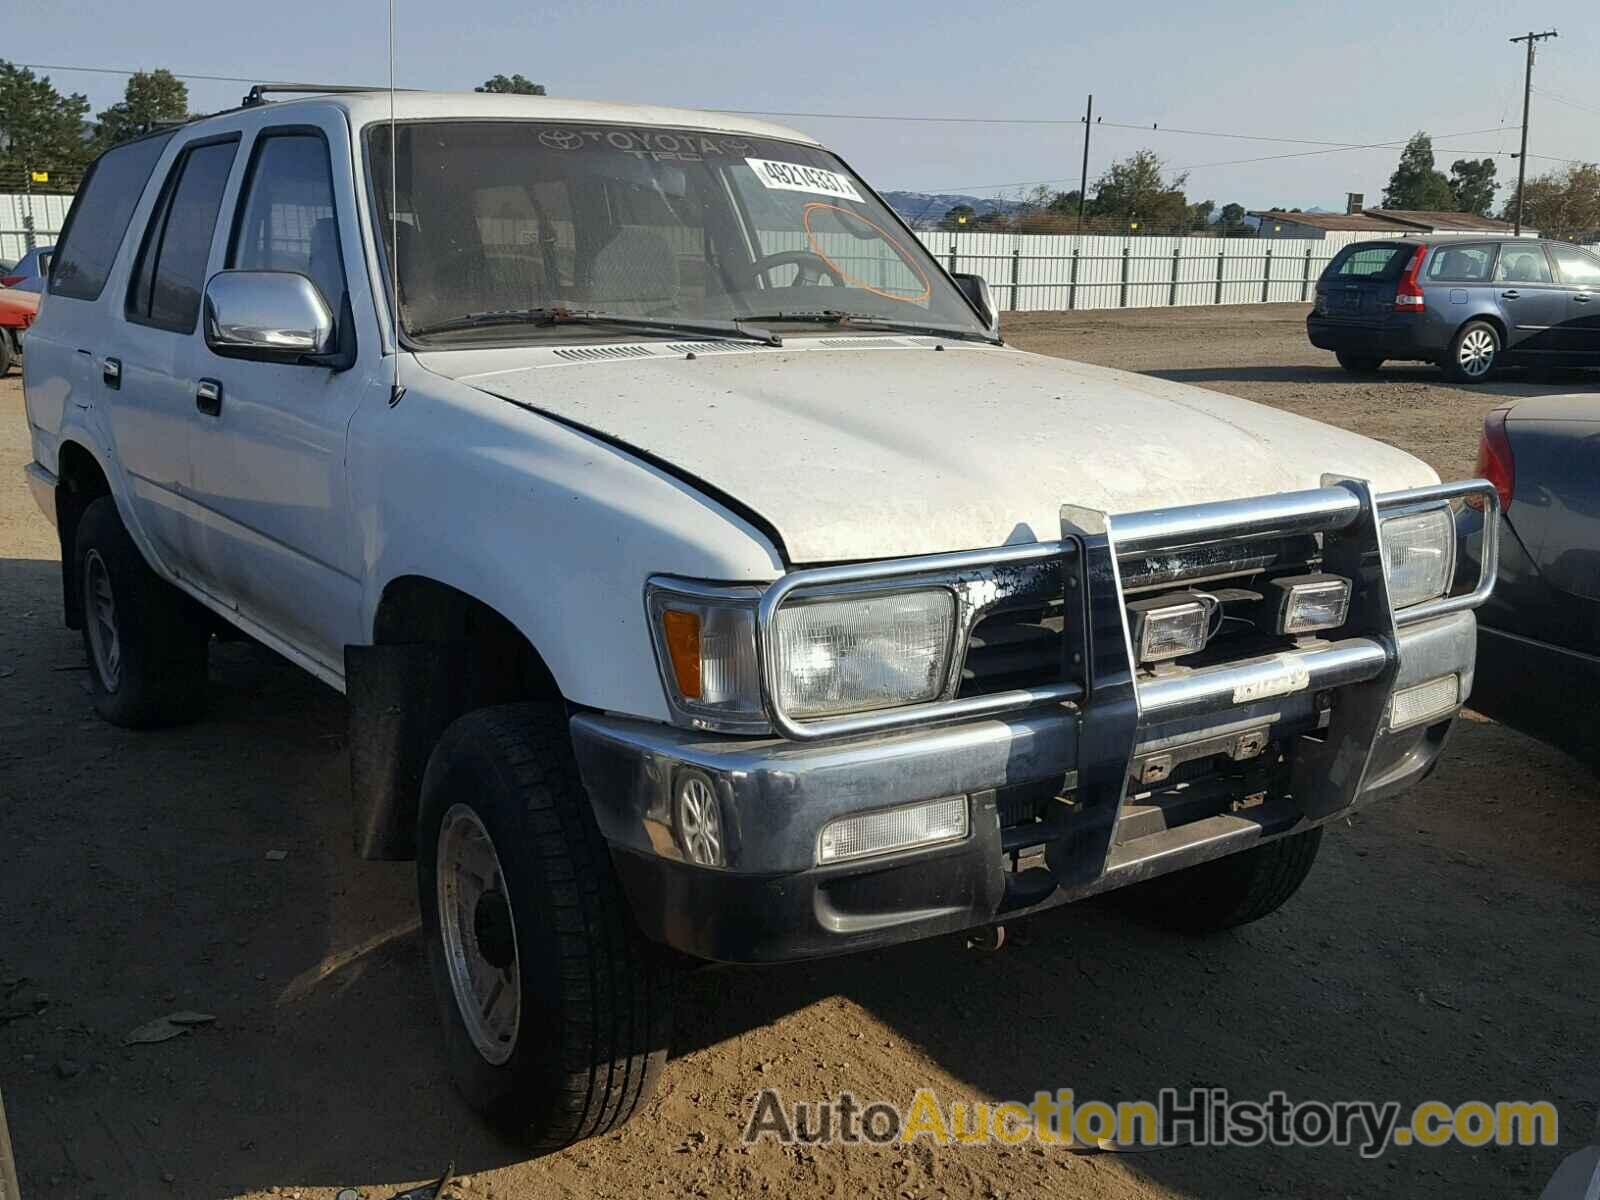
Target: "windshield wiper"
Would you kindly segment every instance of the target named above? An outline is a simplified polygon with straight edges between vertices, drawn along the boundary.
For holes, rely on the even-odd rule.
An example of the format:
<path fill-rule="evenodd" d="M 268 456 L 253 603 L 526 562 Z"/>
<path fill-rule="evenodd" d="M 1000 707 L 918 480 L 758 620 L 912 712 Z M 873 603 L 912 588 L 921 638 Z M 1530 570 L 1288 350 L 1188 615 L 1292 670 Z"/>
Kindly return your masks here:
<path fill-rule="evenodd" d="M 521 324 L 544 326 L 565 324 L 603 325 L 691 335 L 742 338 L 773 346 L 782 346 L 782 336 L 771 331 L 744 324 L 743 319 L 722 321 L 716 320 L 692 321 L 567 308 L 562 306 L 545 306 L 518 310 L 502 310 L 471 313 L 411 330 L 413 337 L 468 329 Z"/>
<path fill-rule="evenodd" d="M 963 328 L 903 320 L 871 313 L 856 313 L 827 309 L 823 310 L 780 312 L 753 316 L 748 319 L 766 322 L 783 321 L 809 322 L 838 325 L 865 330 L 888 330 L 964 340 L 978 340 L 993 344 L 1000 344 L 1000 340 L 988 334 Z"/>

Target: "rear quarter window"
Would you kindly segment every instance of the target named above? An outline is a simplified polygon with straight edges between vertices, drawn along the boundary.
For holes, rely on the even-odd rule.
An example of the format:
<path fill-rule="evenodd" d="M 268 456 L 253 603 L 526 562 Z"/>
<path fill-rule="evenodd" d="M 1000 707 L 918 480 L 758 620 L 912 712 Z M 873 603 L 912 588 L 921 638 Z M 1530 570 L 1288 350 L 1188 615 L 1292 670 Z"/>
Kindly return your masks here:
<path fill-rule="evenodd" d="M 1484 282 L 1491 278 L 1496 248 L 1493 244 L 1473 244 L 1469 245 L 1436 247 L 1431 254 L 1423 276 L 1429 281 Z"/>
<path fill-rule="evenodd" d="M 1412 247 L 1396 244 L 1346 246 L 1330 263 L 1323 278 L 1356 281 L 1367 279 L 1375 280 L 1398 278 L 1411 251 Z"/>
<path fill-rule="evenodd" d="M 107 151 L 93 165 L 72 206 L 66 227 L 57 246 L 49 290 L 53 296 L 92 301 L 99 297 L 125 235 L 134 210 L 157 163 L 172 136 L 171 132 L 126 143 Z"/>

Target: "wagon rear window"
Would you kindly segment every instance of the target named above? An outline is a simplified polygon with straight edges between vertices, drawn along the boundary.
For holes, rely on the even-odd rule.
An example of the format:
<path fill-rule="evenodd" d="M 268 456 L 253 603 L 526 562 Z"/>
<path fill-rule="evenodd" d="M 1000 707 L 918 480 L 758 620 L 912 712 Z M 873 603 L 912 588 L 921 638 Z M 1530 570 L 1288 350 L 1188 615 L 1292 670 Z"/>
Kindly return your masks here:
<path fill-rule="evenodd" d="M 1397 278 L 1412 248 L 1402 245 L 1360 245 L 1345 248 L 1333 261 L 1328 270 L 1329 276 L 1350 279 L 1376 279 Z"/>

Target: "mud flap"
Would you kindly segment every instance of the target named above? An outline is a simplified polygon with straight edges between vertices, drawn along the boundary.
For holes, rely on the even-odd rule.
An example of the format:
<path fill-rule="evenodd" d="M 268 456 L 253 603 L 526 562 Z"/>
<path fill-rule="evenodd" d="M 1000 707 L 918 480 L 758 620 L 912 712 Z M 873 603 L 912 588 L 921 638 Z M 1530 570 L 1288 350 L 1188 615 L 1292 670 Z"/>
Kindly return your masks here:
<path fill-rule="evenodd" d="M 416 857 L 415 831 L 421 782 L 430 754 L 447 726 L 468 707 L 468 679 L 457 667 L 468 655 L 465 646 L 449 643 L 345 646 L 345 676 L 349 715 L 349 747 L 354 846 L 357 856 L 371 860 L 410 860 Z"/>

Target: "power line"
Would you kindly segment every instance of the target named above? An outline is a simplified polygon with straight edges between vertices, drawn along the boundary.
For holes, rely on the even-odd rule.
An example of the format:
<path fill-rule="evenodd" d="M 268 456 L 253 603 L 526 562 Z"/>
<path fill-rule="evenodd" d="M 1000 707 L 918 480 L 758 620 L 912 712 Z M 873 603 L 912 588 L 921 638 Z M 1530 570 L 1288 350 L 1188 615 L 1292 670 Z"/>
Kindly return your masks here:
<path fill-rule="evenodd" d="M 60 65 L 56 64 L 20 63 L 16 65 L 29 69 L 51 71 L 128 76 L 159 68 L 142 68 L 130 69 Z M 276 80 L 267 80 L 256 77 L 236 77 L 220 75 L 172 72 L 168 72 L 180 79 L 252 84 L 285 82 Z"/>
<path fill-rule="evenodd" d="M 1571 99 L 1560 94 L 1540 88 L 1532 88 L 1533 92 L 1541 96 L 1592 114 L 1600 115 L 1600 108 L 1592 107 Z"/>
<path fill-rule="evenodd" d="M 783 118 L 950 124 L 1053 126 L 1083 126 L 1084 118 L 1053 118 L 924 116 L 897 114 L 874 114 L 721 109 L 706 109 L 736 115 Z M 1355 148 L 1354 143 L 1321 139 L 1182 128 L 1152 123 L 1135 124 L 1100 119 L 1095 122 L 1095 126 L 1144 132 L 1343 148 Z"/>
<path fill-rule="evenodd" d="M 1305 151 L 1218 162 L 1198 164 L 1180 169 L 1186 171 L 1304 157 L 1356 150 L 1384 149 L 1406 145 L 1410 137 L 1381 142 L 1340 146 L 1332 149 Z M 1500 132 L 1502 127 L 1429 136 L 1432 140 L 1441 141 L 1462 137 Z M 1501 152 L 1491 151 L 1483 153 L 1496 154 Z M 1480 153 L 1476 151 L 1464 151 L 1464 153 Z"/>

